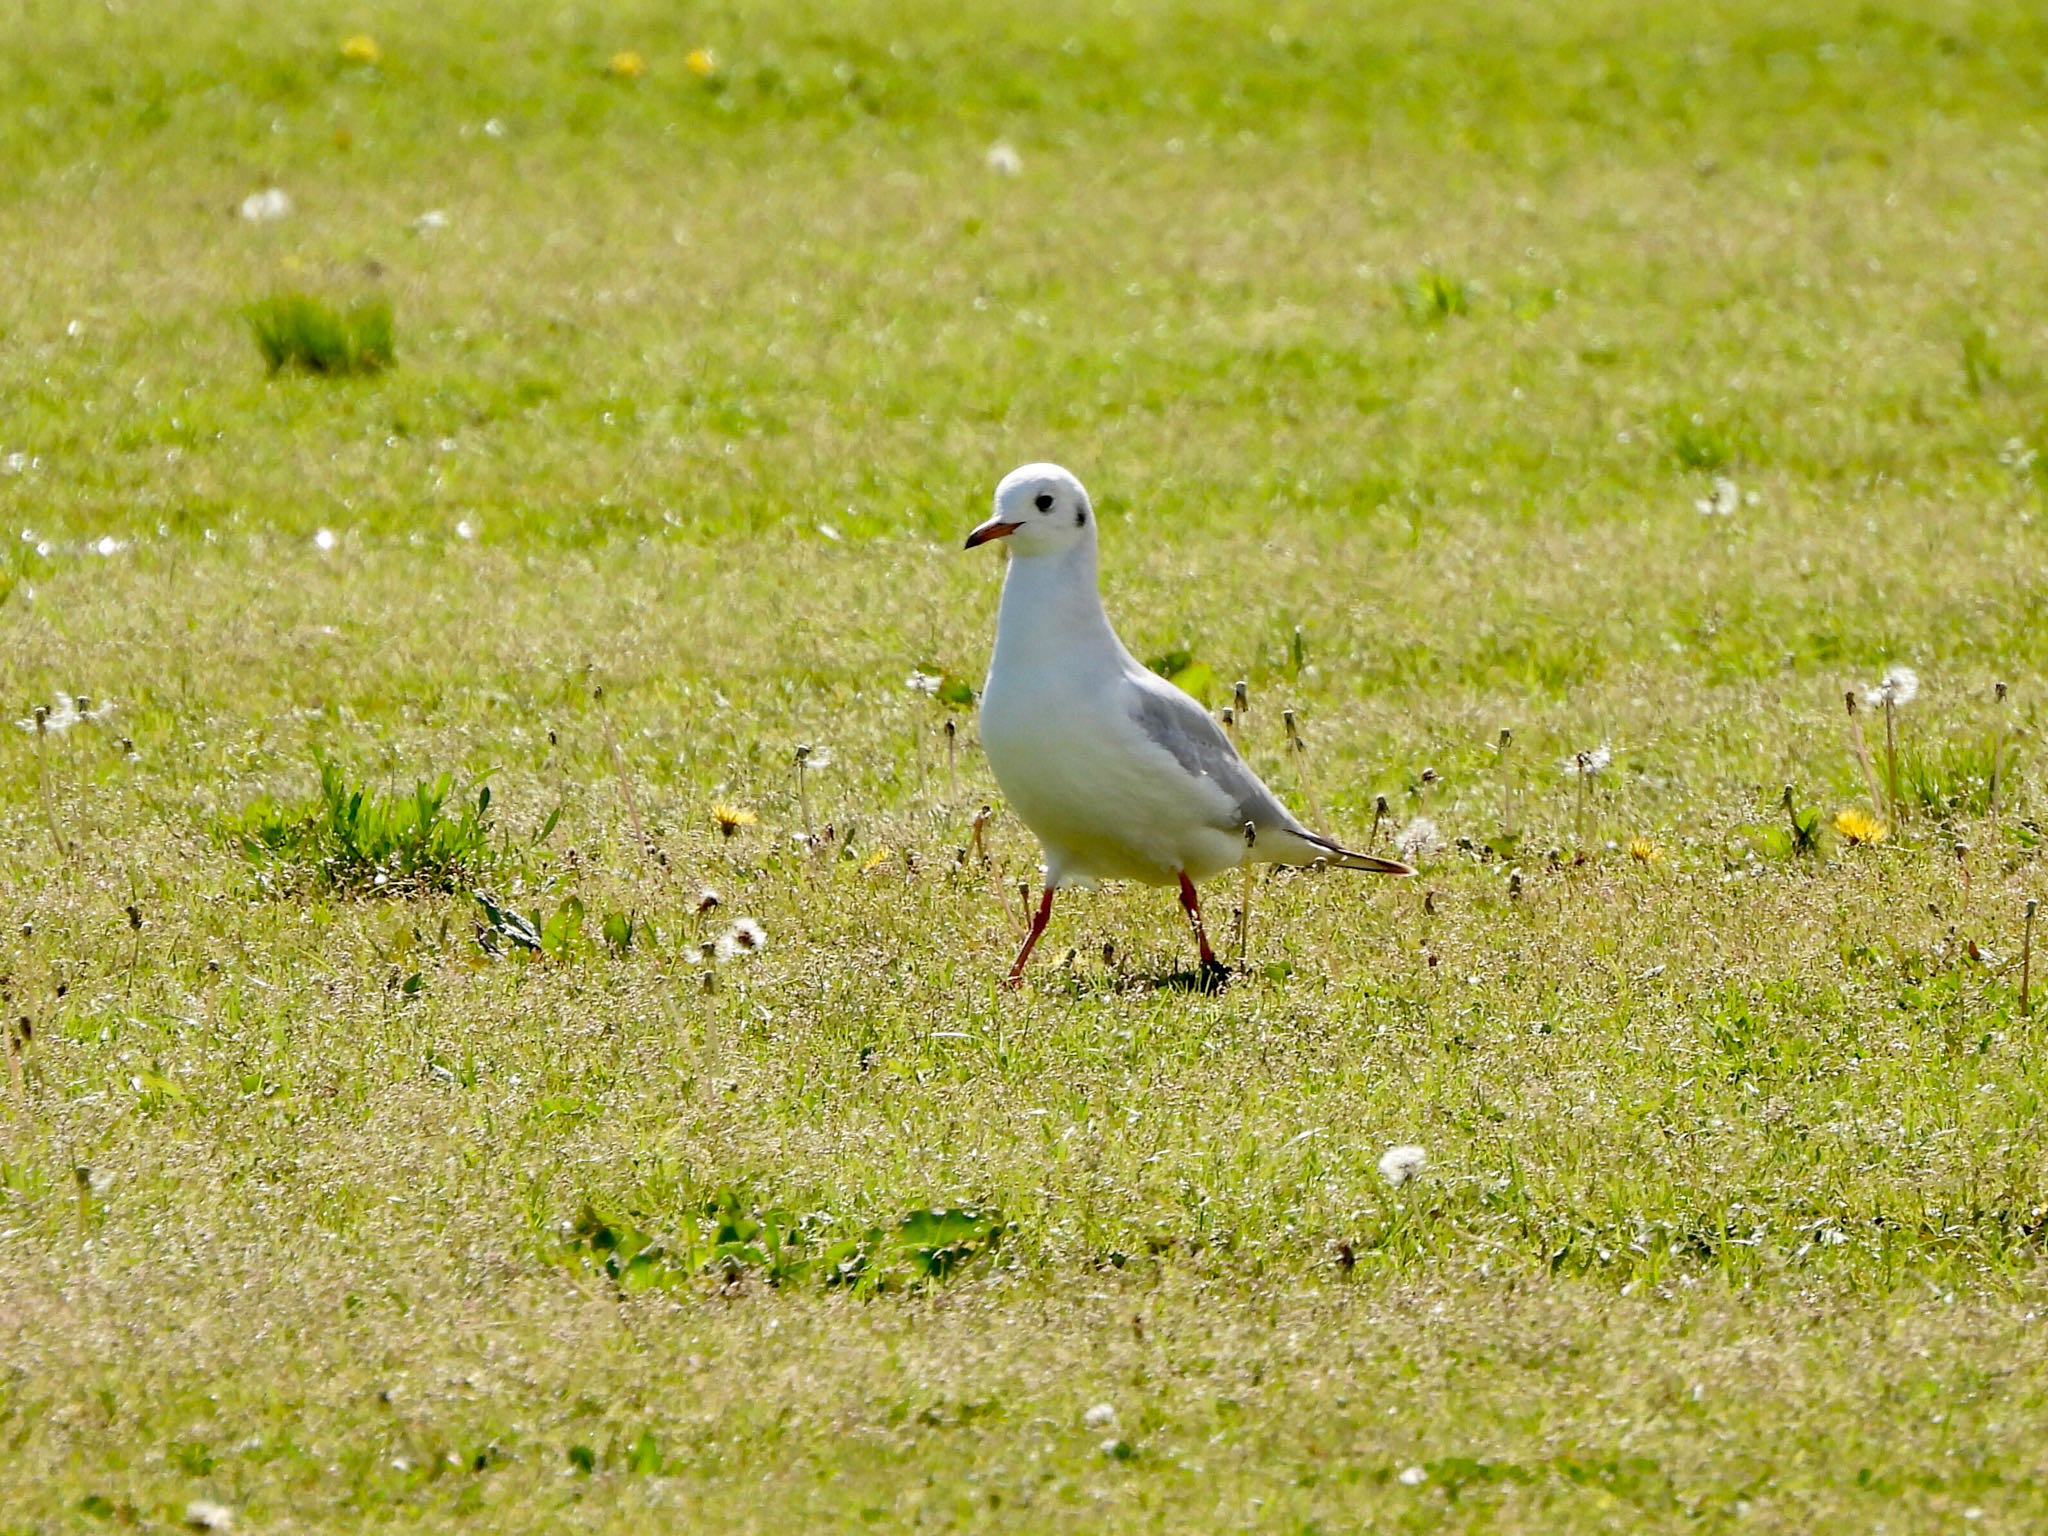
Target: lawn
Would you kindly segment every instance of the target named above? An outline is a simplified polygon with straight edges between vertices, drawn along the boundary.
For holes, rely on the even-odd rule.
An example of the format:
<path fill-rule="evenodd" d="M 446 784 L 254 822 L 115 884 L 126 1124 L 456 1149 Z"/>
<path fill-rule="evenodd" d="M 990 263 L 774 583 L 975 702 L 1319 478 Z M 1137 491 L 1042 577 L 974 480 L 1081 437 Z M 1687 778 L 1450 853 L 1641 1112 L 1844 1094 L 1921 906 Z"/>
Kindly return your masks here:
<path fill-rule="evenodd" d="M 0 1534 L 117 1530 L 2038 1530 L 2048 1525 L 2048 919 L 2025 916 L 2048 891 L 2048 14 L 1991 0 L 1373 5 L 1206 3 L 315 6 L 19 3 L 0 16 L 0 590 Z M 1193 949 L 1169 893 L 1121 888 L 1063 898 L 1025 988 L 1002 991 L 1036 847 L 998 800 L 974 733 L 1003 557 L 959 548 L 1003 471 L 1036 458 L 1074 468 L 1099 508 L 1107 603 L 1129 645 L 1220 709 L 1243 678 L 1246 754 L 1292 804 L 1350 842 L 1416 850 L 1415 882 L 1310 872 L 1260 880 L 1238 975 L 1218 994 L 1178 986 Z"/>

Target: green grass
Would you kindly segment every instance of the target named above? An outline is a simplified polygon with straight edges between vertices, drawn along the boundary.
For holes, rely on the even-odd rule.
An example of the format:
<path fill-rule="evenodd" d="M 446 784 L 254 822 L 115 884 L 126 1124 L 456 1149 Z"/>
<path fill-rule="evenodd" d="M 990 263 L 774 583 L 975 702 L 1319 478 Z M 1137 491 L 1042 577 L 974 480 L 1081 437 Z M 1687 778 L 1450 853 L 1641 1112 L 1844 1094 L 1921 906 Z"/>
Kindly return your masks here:
<path fill-rule="evenodd" d="M 282 293 L 249 307 L 247 319 L 259 351 L 272 374 L 291 368 L 322 375 L 368 374 L 390 366 L 395 356 L 391 305 L 385 299 L 366 299 L 342 310 L 300 293 Z"/>
<path fill-rule="evenodd" d="M 468 1529 L 2033 1530 L 2048 1522 L 2044 955 L 2021 998 L 2022 911 L 2044 888 L 2041 677 L 2048 674 L 2048 246 L 2039 11 L 1978 2 L 1330 8 L 1143 0 L 1128 6 L 437 7 L 66 7 L 37 2 L 0 20 L 0 693 L 8 723 L 81 693 L 113 712 L 0 738 L 0 1533 L 177 1528 L 203 1499 L 247 1529 Z M 1414 883 L 1293 875 L 1259 884 L 1245 978 L 1214 996 L 1169 986 L 1193 955 L 1170 897 L 1135 889 L 1063 897 L 1027 989 L 1001 993 L 1034 848 L 996 802 L 966 705 L 986 665 L 1000 561 L 958 549 L 1001 472 L 1035 457 L 1069 463 L 1096 495 L 1110 607 L 1129 645 L 1220 707 L 1244 678 L 1246 750 L 1291 802 L 1308 802 L 1280 722 L 1293 709 L 1333 832 L 1434 820 L 1445 846 Z M 404 315 L 404 348 L 345 385 L 251 358 L 251 295 L 363 293 Z M 1898 721 L 1901 813 L 1869 805 L 1842 698 L 1897 662 L 1923 684 Z M 1565 759 L 1607 742 L 1614 762 L 1581 790 Z M 1377 1163 L 1402 1143 L 1430 1165 L 1394 1188 Z M 1878 810 L 1884 841 L 1850 845 L 1843 808 Z M 238 204 L 274 185 L 293 212 L 252 224 Z"/>

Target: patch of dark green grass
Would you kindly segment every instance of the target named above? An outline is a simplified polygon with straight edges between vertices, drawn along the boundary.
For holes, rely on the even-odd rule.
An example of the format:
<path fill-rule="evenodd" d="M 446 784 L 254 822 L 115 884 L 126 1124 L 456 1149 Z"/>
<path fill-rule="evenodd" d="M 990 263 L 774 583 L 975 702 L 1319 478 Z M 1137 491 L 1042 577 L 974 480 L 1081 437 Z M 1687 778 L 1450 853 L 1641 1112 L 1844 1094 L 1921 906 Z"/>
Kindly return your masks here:
<path fill-rule="evenodd" d="M 289 368 L 321 375 L 338 376 L 370 374 L 390 366 L 395 357 L 392 307 L 383 297 L 370 297 L 343 309 L 299 292 L 278 293 L 250 307 L 244 314 L 269 371 L 274 374 Z"/>
<path fill-rule="evenodd" d="M 491 870 L 499 860 L 491 843 L 490 790 L 488 784 L 476 787 L 474 798 L 455 797 L 449 774 L 417 783 L 410 794 L 383 794 L 350 782 L 338 764 L 323 761 L 319 791 L 311 801 L 287 806 L 266 798 L 251 805 L 228 829 L 229 835 L 273 887 L 291 890 L 311 886 L 349 895 L 409 895 L 462 888 Z"/>
<path fill-rule="evenodd" d="M 1742 456 L 1746 446 L 1743 432 L 1736 426 L 1716 420 L 1703 412 L 1678 405 L 1666 414 L 1665 428 L 1667 445 L 1674 458 L 1683 469 L 1712 473 L 1726 469 Z"/>
<path fill-rule="evenodd" d="M 850 1232 L 829 1212 L 793 1213 L 781 1207 L 764 1207 L 743 1192 L 727 1188 L 665 1217 L 660 1235 L 638 1224 L 647 1218 L 611 1216 L 586 1203 L 555 1256 L 561 1262 L 600 1271 L 626 1293 L 681 1286 L 704 1277 L 732 1284 L 752 1275 L 776 1286 L 805 1283 L 870 1291 L 898 1291 L 944 1280 L 975 1257 L 994 1251 L 1015 1227 L 992 1210 L 977 1207 L 919 1208 L 893 1222 Z"/>
<path fill-rule="evenodd" d="M 1470 305 L 1467 287 L 1462 281 L 1432 267 L 1423 270 L 1410 279 L 1395 285 L 1396 297 L 1410 318 L 1424 324 L 1437 324 L 1469 313 Z"/>

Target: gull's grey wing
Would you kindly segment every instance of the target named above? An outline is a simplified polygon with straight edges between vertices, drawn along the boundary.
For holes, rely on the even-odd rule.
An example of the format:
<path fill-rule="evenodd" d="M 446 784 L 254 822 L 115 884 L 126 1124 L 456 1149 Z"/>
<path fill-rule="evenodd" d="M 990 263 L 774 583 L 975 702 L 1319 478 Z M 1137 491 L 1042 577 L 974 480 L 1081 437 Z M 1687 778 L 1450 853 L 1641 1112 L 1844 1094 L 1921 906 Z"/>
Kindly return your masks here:
<path fill-rule="evenodd" d="M 1228 798 L 1234 809 L 1234 821 L 1217 823 L 1222 830 L 1240 831 L 1247 820 L 1262 833 L 1281 831 L 1305 832 L 1300 824 L 1254 774 L 1207 710 L 1186 692 L 1147 670 L 1131 673 L 1133 716 L 1151 741 L 1167 751 L 1188 773 L 1213 782 Z"/>

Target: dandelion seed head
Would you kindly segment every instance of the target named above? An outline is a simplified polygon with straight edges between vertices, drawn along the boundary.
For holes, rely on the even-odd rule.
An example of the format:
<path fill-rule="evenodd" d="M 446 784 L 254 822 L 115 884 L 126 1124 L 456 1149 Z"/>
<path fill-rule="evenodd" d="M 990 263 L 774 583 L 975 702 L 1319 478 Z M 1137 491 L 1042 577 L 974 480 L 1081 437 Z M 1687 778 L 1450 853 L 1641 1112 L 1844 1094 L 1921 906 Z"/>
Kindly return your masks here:
<path fill-rule="evenodd" d="M 1864 690 L 1864 704 L 1871 709 L 1902 708 L 1916 698 L 1919 690 L 1919 680 L 1915 671 L 1903 665 L 1893 665 L 1887 669 L 1879 681 Z"/>
<path fill-rule="evenodd" d="M 1011 145 L 1003 141 L 998 141 L 990 146 L 983 157 L 986 168 L 1000 176 L 1013 177 L 1019 175 L 1023 168 L 1021 156 Z"/>
<path fill-rule="evenodd" d="M 1710 493 L 1707 497 L 1696 500 L 1694 504 L 1697 511 L 1706 516 L 1731 516 L 1743 503 L 1742 492 L 1734 481 L 1724 476 L 1715 476 Z"/>
<path fill-rule="evenodd" d="M 1439 829 L 1434 821 L 1424 816 L 1415 816 L 1395 837 L 1395 848 L 1403 860 L 1411 863 L 1425 860 L 1434 856 L 1441 851 L 1443 844 Z"/>
<path fill-rule="evenodd" d="M 1397 1145 L 1387 1149 L 1378 1162 L 1378 1170 L 1389 1185 L 1397 1188 L 1421 1174 L 1427 1168 L 1427 1155 L 1425 1149 L 1417 1145 Z"/>
<path fill-rule="evenodd" d="M 313 541 L 317 549 L 323 552 L 330 552 L 335 549 L 338 543 L 338 537 L 333 530 L 323 527 L 316 531 Z"/>
<path fill-rule="evenodd" d="M 1598 746 L 1577 752 L 1563 759 L 1560 766 L 1566 776 L 1577 776 L 1592 777 L 1604 771 L 1610 766 L 1612 759 L 1611 747 L 1603 742 Z"/>
<path fill-rule="evenodd" d="M 905 686 L 911 691 L 931 696 L 936 694 L 942 682 L 941 675 L 927 673 L 920 670 L 913 670 L 905 680 Z"/>
<path fill-rule="evenodd" d="M 468 519 L 463 519 L 456 524 L 456 532 L 459 538 L 466 541 L 474 541 L 477 536 L 477 529 L 474 523 Z"/>
<path fill-rule="evenodd" d="M 1402 1485 L 1411 1487 L 1419 1486 L 1427 1480 L 1427 1473 L 1424 1468 L 1418 1465 L 1414 1465 L 1406 1468 L 1399 1473 L 1397 1479 Z"/>
<path fill-rule="evenodd" d="M 416 233 L 424 235 L 431 234 L 447 227 L 450 219 L 445 211 L 437 208 L 424 211 L 413 220 L 411 226 Z"/>
<path fill-rule="evenodd" d="M 1089 1407 L 1083 1414 L 1083 1425 L 1090 1430 L 1101 1430 L 1114 1428 L 1117 1422 L 1117 1414 L 1113 1404 L 1102 1402 Z"/>
<path fill-rule="evenodd" d="M 212 1500 L 196 1499 L 188 1502 L 184 1510 L 184 1522 L 187 1527 L 199 1531 L 222 1533 L 232 1531 L 234 1522 L 233 1511 L 227 1506 Z"/>
<path fill-rule="evenodd" d="M 271 222 L 288 216 L 293 210 L 292 198 L 281 189 L 273 186 L 250 194 L 239 204 L 239 215 L 243 220 L 254 223 Z"/>
<path fill-rule="evenodd" d="M 729 961 L 759 952 L 767 942 L 766 932 L 756 920 L 744 917 L 737 920 L 717 942 L 716 956 L 721 961 Z"/>

